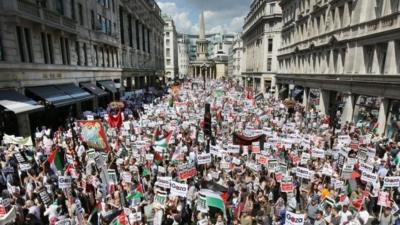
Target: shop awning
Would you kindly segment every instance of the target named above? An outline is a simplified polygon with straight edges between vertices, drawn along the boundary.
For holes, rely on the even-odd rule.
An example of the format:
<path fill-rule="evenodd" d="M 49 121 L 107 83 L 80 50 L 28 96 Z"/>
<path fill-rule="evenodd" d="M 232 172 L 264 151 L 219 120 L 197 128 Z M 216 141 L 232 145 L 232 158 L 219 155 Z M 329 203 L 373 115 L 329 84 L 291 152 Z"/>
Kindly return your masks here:
<path fill-rule="evenodd" d="M 86 83 L 80 83 L 81 86 L 86 90 L 99 97 L 108 95 L 108 93 L 103 90 L 95 85 L 95 84 L 88 82 Z"/>
<path fill-rule="evenodd" d="M 31 112 L 40 111 L 44 109 L 45 108 L 41 105 L 40 105 L 35 101 L 25 96 L 14 90 L 9 89 L 11 90 L 0 90 L 0 105 L 16 114 L 27 112 Z"/>
<path fill-rule="evenodd" d="M 93 97 L 91 94 L 85 91 L 71 83 L 70 84 L 66 84 L 56 85 L 57 88 L 67 94 L 74 98 L 75 100 L 80 101 L 84 101 L 92 99 Z"/>
<path fill-rule="evenodd" d="M 115 84 L 112 80 L 106 80 L 104 81 L 98 81 L 99 84 L 108 91 L 112 93 L 117 93 L 117 90 Z"/>
<path fill-rule="evenodd" d="M 27 88 L 27 91 L 30 92 L 36 96 L 43 99 L 50 104 L 54 105 L 55 107 L 59 107 L 75 103 L 76 101 L 73 97 L 56 88 L 55 86 L 39 86 L 35 87 L 31 87 Z"/>

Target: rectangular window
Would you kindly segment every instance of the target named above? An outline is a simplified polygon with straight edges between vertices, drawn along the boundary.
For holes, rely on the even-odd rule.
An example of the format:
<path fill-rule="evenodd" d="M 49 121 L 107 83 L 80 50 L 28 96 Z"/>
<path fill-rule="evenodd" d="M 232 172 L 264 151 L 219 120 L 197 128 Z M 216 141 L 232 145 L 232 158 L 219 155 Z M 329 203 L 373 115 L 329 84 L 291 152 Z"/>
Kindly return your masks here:
<path fill-rule="evenodd" d="M 124 22 L 123 13 L 123 9 L 121 6 L 119 9 L 120 26 L 121 44 L 125 44 L 124 29 Z"/>
<path fill-rule="evenodd" d="M 166 39 L 166 45 L 169 46 L 170 46 L 170 39 Z"/>
<path fill-rule="evenodd" d="M 111 20 L 108 20 L 108 34 L 111 35 L 112 33 L 112 24 Z"/>
<path fill-rule="evenodd" d="M 272 71 L 272 58 L 267 58 L 267 71 L 270 72 Z"/>
<path fill-rule="evenodd" d="M 140 49 L 140 44 L 139 29 L 139 22 L 137 19 L 135 22 L 135 27 L 136 31 L 135 35 L 136 33 L 136 43 L 137 49 L 141 50 Z"/>
<path fill-rule="evenodd" d="M 47 38 L 48 46 L 49 55 L 50 63 L 53 64 L 55 63 L 54 59 L 54 55 L 53 51 L 54 51 L 52 38 L 51 34 L 47 34 Z"/>
<path fill-rule="evenodd" d="M 167 64 L 166 62 L 167 65 L 171 65 L 171 60 L 169 59 L 167 59 Z"/>
<path fill-rule="evenodd" d="M 20 55 L 20 58 L 21 62 L 26 62 L 26 57 L 24 49 L 25 49 L 24 45 L 23 36 L 22 28 L 18 26 L 17 25 L 16 30 L 18 42 L 18 47 Z"/>
<path fill-rule="evenodd" d="M 273 50 L 273 39 L 268 39 L 268 51 L 270 54 Z"/>
<path fill-rule="evenodd" d="M 64 9 L 63 0 L 56 0 L 55 2 L 55 6 L 56 10 L 59 14 L 64 15 Z"/>
<path fill-rule="evenodd" d="M 78 3 L 78 7 L 79 17 L 80 25 L 82 25 L 83 27 L 84 23 L 83 10 L 83 7 L 81 3 Z"/>
<path fill-rule="evenodd" d="M 275 12 L 275 3 L 271 3 L 270 6 L 270 14 L 274 14 Z"/>
<path fill-rule="evenodd" d="M 81 57 L 80 50 L 80 46 L 78 41 L 76 41 L 75 44 L 75 48 L 77 59 L 77 65 L 81 65 Z"/>
<path fill-rule="evenodd" d="M 91 26 L 92 30 L 95 30 L 96 29 L 95 24 L 96 24 L 95 19 L 95 14 L 93 10 L 91 10 Z"/>
<path fill-rule="evenodd" d="M 373 58 L 374 50 L 374 46 L 365 46 L 364 49 L 364 56 L 366 71 L 367 73 L 371 73 L 372 71 Z"/>
<path fill-rule="evenodd" d="M 64 40 L 61 36 L 60 39 L 60 47 L 61 51 L 62 63 L 63 64 L 65 65 L 66 63 L 66 59 L 65 44 Z"/>
<path fill-rule="evenodd" d="M 149 54 L 151 52 L 150 47 L 150 31 L 148 28 L 147 33 L 147 48 Z"/>
<path fill-rule="evenodd" d="M 169 57 L 170 55 L 170 48 L 166 48 L 166 56 Z"/>
<path fill-rule="evenodd" d="M 105 55 L 104 48 L 101 48 L 102 60 L 102 66 L 105 67 Z"/>
<path fill-rule="evenodd" d="M 45 64 L 49 64 L 50 60 L 49 62 L 48 52 L 48 48 L 46 38 L 46 34 L 42 32 L 41 33 L 41 39 L 42 49 L 44 61 Z"/>
<path fill-rule="evenodd" d="M 24 28 L 25 38 L 26 45 L 27 51 L 28 61 L 32 63 L 33 61 L 33 55 L 32 44 L 31 33 L 29 29 L 28 28 Z"/>
<path fill-rule="evenodd" d="M 145 53 L 146 49 L 146 45 L 145 40 L 146 42 L 145 35 L 145 29 L 146 29 L 142 24 L 142 49 Z"/>
<path fill-rule="evenodd" d="M 87 47 L 86 43 L 83 44 L 84 58 L 84 65 L 87 66 L 88 66 L 88 60 L 87 51 Z"/>
<path fill-rule="evenodd" d="M 130 14 L 129 13 L 127 18 L 128 22 L 128 29 L 129 45 L 131 47 L 133 47 L 133 38 L 132 23 L 132 18 Z"/>
<path fill-rule="evenodd" d="M 386 43 L 382 43 L 378 45 L 378 57 L 380 70 L 380 74 L 384 74 L 385 70 L 386 59 L 387 55 L 388 44 Z"/>
<path fill-rule="evenodd" d="M 70 0 L 71 10 L 71 17 L 74 21 L 76 19 L 75 6 L 75 0 Z"/>
<path fill-rule="evenodd" d="M 65 38 L 65 46 L 66 56 L 67 64 L 69 65 L 71 64 L 70 55 L 69 39 L 67 38 Z"/>

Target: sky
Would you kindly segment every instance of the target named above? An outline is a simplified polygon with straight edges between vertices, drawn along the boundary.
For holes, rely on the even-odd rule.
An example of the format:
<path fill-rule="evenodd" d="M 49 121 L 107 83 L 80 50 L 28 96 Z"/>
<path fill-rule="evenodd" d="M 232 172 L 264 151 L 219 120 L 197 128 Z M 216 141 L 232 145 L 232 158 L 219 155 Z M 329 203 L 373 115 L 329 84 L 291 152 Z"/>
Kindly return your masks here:
<path fill-rule="evenodd" d="M 172 17 L 175 23 L 178 32 L 193 34 L 197 34 L 199 30 L 199 19 L 201 11 L 204 11 L 206 33 L 212 33 L 221 32 L 228 33 L 241 31 L 244 22 L 244 18 L 249 11 L 250 4 L 252 0 L 156 0 L 162 11 L 164 13 Z"/>

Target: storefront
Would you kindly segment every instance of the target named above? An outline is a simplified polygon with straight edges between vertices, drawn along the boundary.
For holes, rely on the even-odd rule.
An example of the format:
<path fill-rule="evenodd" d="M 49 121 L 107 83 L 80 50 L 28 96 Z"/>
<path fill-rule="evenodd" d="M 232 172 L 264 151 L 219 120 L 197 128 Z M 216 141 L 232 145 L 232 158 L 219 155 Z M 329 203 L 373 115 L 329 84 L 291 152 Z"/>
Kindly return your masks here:
<path fill-rule="evenodd" d="M 94 109 L 100 106 L 105 107 L 107 103 L 108 96 L 109 94 L 105 91 L 94 84 L 89 82 L 83 82 L 85 83 L 80 83 L 81 88 L 82 88 L 94 95 L 95 97 L 93 100 L 93 104 L 94 105 L 90 106 L 91 105 L 86 103 L 82 104 L 82 112 L 85 111 Z"/>
<path fill-rule="evenodd" d="M 390 106 L 388 118 L 386 128 L 386 136 L 392 139 L 396 142 L 400 142 L 400 100 L 392 100 Z"/>

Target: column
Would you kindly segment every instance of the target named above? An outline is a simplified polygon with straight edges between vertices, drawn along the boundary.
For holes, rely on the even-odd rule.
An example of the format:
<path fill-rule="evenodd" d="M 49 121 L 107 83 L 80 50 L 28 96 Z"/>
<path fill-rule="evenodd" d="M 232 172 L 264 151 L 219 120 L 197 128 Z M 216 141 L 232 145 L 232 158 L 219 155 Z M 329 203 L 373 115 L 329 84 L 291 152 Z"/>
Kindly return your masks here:
<path fill-rule="evenodd" d="M 378 55 L 378 47 L 376 46 L 374 46 L 373 54 L 372 65 L 372 69 L 371 73 L 374 74 L 380 74 L 380 69 Z"/>
<path fill-rule="evenodd" d="M 304 106 L 306 111 L 308 111 L 309 102 L 309 98 L 310 88 L 304 87 L 303 96 L 303 106 Z"/>
<path fill-rule="evenodd" d="M 274 95 L 277 100 L 279 97 L 280 86 L 282 86 L 280 84 L 276 84 L 275 87 L 275 91 Z"/>
<path fill-rule="evenodd" d="M 383 136 L 385 132 L 386 122 L 387 124 L 387 118 L 389 107 L 389 99 L 385 99 L 387 98 L 383 99 L 380 105 L 378 120 L 378 135 Z"/>
<path fill-rule="evenodd" d="M 330 94 L 328 90 L 321 90 L 320 88 L 320 98 L 319 109 L 323 115 L 329 115 L 329 110 L 330 98 Z"/>
<path fill-rule="evenodd" d="M 328 55 L 329 53 L 328 70 L 328 74 L 333 74 L 335 73 L 334 68 L 334 55 L 333 51 L 335 50 L 331 49 L 330 48 Z"/>
<path fill-rule="evenodd" d="M 265 80 L 262 78 L 260 78 L 260 85 L 261 93 L 265 94 Z"/>
<path fill-rule="evenodd" d="M 346 123 L 347 122 L 352 122 L 353 120 L 353 116 L 354 112 L 355 102 L 356 98 L 354 94 L 349 94 L 349 95 L 346 99 L 345 105 L 343 111 L 341 118 L 342 124 Z"/>
<path fill-rule="evenodd" d="M 396 54 L 396 42 L 393 40 L 392 40 L 388 42 L 388 46 L 387 50 L 385 67 L 384 70 L 384 74 L 393 74 L 393 75 L 397 73 L 397 69 Z"/>
<path fill-rule="evenodd" d="M 27 113 L 19 113 L 21 114 L 16 114 L 18 127 L 19 135 L 23 137 L 27 137 L 31 136 L 31 132 L 30 123 L 29 114 Z"/>

